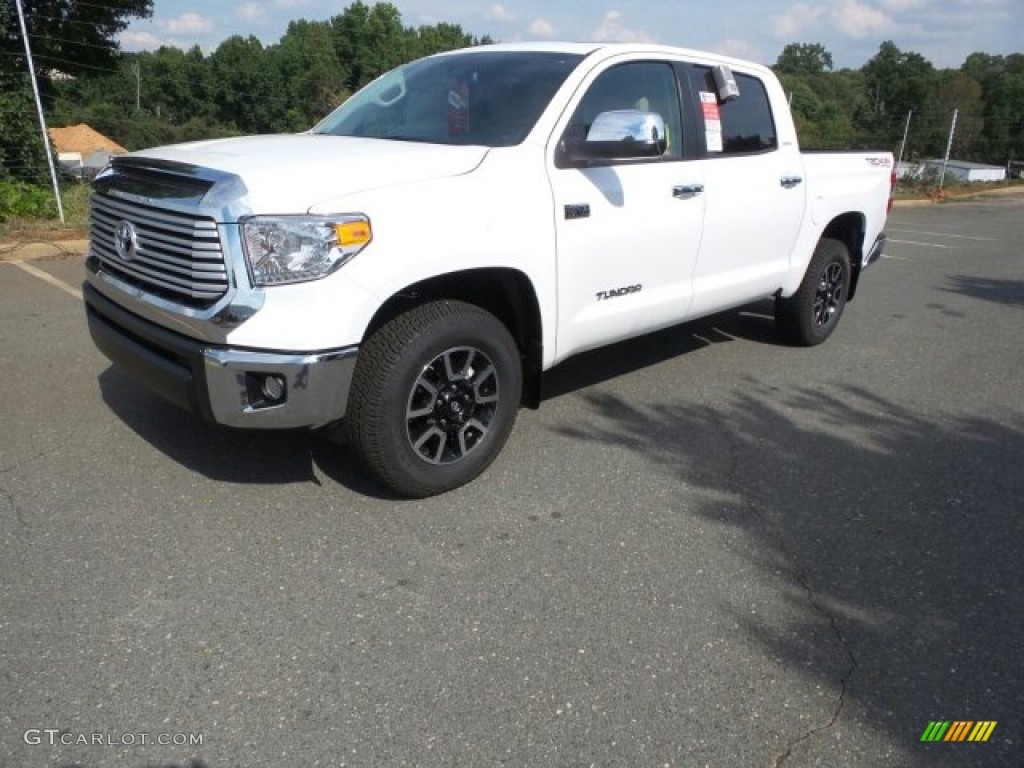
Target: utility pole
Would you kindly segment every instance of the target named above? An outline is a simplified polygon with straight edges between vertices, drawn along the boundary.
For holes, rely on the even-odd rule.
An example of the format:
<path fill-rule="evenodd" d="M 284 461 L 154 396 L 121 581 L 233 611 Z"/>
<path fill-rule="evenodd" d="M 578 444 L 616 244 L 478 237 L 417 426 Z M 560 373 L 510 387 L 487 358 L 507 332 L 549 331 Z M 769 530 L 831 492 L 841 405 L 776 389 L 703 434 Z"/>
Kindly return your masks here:
<path fill-rule="evenodd" d="M 20 29 L 23 37 L 30 77 L 32 84 L 42 135 L 44 149 L 48 163 L 59 216 L 61 223 L 65 225 L 65 219 L 60 191 L 53 160 L 48 133 L 41 103 L 30 46 L 25 23 L 22 5 L 22 0 L 14 0 L 18 13 Z"/>
<path fill-rule="evenodd" d="M 897 169 L 902 162 L 902 159 L 908 135 L 913 110 L 909 110 L 906 120 L 902 140 L 900 146 L 897 163 Z"/>
<path fill-rule="evenodd" d="M 140 112 L 141 82 L 141 78 L 140 65 L 138 60 L 131 65 L 132 70 L 135 75 L 136 81 L 136 112 Z"/>
<path fill-rule="evenodd" d="M 939 185 L 939 190 L 942 190 L 948 164 L 955 131 L 958 114 L 958 108 L 954 110 L 952 118 L 947 146 L 941 173 Z"/>

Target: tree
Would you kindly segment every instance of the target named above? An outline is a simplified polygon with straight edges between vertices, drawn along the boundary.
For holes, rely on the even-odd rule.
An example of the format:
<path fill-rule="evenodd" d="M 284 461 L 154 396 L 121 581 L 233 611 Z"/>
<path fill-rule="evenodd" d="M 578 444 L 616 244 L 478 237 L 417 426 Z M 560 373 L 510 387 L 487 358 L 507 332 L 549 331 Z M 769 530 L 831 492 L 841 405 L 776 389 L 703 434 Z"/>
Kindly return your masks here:
<path fill-rule="evenodd" d="M 774 69 L 777 73 L 792 74 L 817 75 L 833 69 L 833 61 L 831 53 L 821 44 L 790 43 L 786 45 L 778 58 Z"/>
<path fill-rule="evenodd" d="M 305 130 L 320 120 L 350 94 L 346 86 L 345 71 L 338 59 L 332 40 L 332 30 L 329 22 L 312 22 L 300 20 L 293 21 L 277 47 L 271 51 L 274 60 L 281 73 L 288 102 L 289 130 Z"/>
<path fill-rule="evenodd" d="M 833 73 L 832 54 L 821 44 L 790 43 L 785 47 L 774 68 L 791 100 L 791 106 L 801 143 L 804 147 L 827 148 L 845 148 L 855 143 L 855 116 L 864 109 L 863 77 L 848 70 Z"/>
<path fill-rule="evenodd" d="M 1006 57 L 977 52 L 967 57 L 961 71 L 981 84 L 984 112 L 984 124 L 976 153 L 989 162 L 1000 164 L 1016 159 L 1024 158 L 1024 54 L 1012 54 Z"/>
<path fill-rule="evenodd" d="M 377 3 L 371 8 L 358 0 L 347 7 L 343 14 L 334 17 L 330 20 L 337 58 L 346 75 L 345 86 L 354 92 L 385 72 L 412 58 L 409 54 L 411 34 L 402 27 L 400 12 L 392 3 Z"/>
<path fill-rule="evenodd" d="M 119 55 L 119 47 L 115 37 L 127 27 L 130 18 L 149 18 L 152 14 L 153 0 L 107 0 L 89 3 L 66 0 L 22 0 L 26 28 L 38 77 L 45 88 L 57 73 L 69 76 L 115 68 Z M 18 22 L 15 0 L 0 0 L 0 71 L 27 71 L 23 41 Z"/>
<path fill-rule="evenodd" d="M 153 0 L 106 0 L 102 3 L 82 3 L 69 0 L 22 0 L 24 20 L 35 67 L 35 76 L 44 100 L 49 103 L 53 83 L 60 75 L 69 77 L 115 68 L 119 53 L 115 35 L 125 29 L 130 18 L 151 16 Z M 0 127 L 0 163 L 0 176 L 43 183 L 47 180 L 46 152 L 53 149 L 41 137 L 33 103 L 24 41 L 14 0 L 0 0 Z"/>
<path fill-rule="evenodd" d="M 996 80 L 991 89 L 987 94 L 985 109 L 985 127 L 984 131 L 986 159 L 994 163 L 1003 163 L 1009 160 L 1024 160 L 1024 69 L 1017 71 L 1008 71 Z"/>
<path fill-rule="evenodd" d="M 6 88 L 0 89 L 0 138 L 0 181 L 16 180 L 42 184 L 49 183 L 48 165 L 31 92 L 25 75 L 17 88 L 10 89 Z M 52 151 L 48 143 L 45 150 Z"/>
<path fill-rule="evenodd" d="M 244 133 L 271 133 L 289 130 L 281 70 L 268 65 L 268 56 L 261 42 L 253 36 L 246 38 L 236 35 L 223 42 L 210 58 L 216 90 L 214 98 L 218 120 Z"/>
<path fill-rule="evenodd" d="M 212 102 L 215 89 L 211 71 L 199 47 L 195 46 L 188 51 L 166 46 L 154 51 L 132 55 L 131 68 L 137 67 L 139 78 L 139 105 L 142 110 L 158 117 L 167 118 L 171 123 L 181 124 L 191 119 L 211 117 L 214 111 Z M 132 86 L 136 85 L 132 76 Z"/>
<path fill-rule="evenodd" d="M 881 43 L 878 53 L 864 65 L 862 69 L 875 111 L 880 114 L 902 116 L 912 109 L 920 109 L 925 102 L 935 83 L 935 70 L 932 64 L 917 52 L 901 52 L 891 40 Z"/>
<path fill-rule="evenodd" d="M 444 51 L 453 50 L 474 45 L 486 44 L 490 39 L 476 40 L 462 30 L 460 25 L 441 22 L 433 26 L 422 26 L 417 30 L 414 48 L 410 52 L 414 58 Z"/>
<path fill-rule="evenodd" d="M 929 107 L 923 116 L 924 130 L 931 128 L 931 137 L 924 136 L 928 153 L 937 156 L 943 154 L 948 140 L 952 115 L 956 110 L 957 120 L 951 154 L 956 158 L 975 157 L 984 125 L 984 107 L 982 86 L 978 81 L 960 71 L 945 70 L 937 74 L 934 92 L 929 100 Z M 935 116 L 928 122 L 928 116 Z"/>

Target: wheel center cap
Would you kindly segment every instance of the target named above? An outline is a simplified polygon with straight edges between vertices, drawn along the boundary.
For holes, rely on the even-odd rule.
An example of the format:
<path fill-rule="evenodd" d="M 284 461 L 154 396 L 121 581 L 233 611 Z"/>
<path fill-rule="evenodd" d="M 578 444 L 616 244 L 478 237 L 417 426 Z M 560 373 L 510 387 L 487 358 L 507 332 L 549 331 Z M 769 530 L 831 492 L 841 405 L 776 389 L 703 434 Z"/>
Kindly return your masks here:
<path fill-rule="evenodd" d="M 472 399 L 466 395 L 457 391 L 445 391 L 439 399 L 439 409 L 442 416 L 460 424 L 465 422 L 472 411 L 473 407 Z"/>

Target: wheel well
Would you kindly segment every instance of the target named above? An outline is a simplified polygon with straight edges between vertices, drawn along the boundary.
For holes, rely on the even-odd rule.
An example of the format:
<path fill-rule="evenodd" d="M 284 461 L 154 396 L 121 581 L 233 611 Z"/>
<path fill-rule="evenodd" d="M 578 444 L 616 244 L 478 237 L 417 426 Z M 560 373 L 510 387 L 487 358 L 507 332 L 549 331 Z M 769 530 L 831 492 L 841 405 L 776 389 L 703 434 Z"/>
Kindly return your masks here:
<path fill-rule="evenodd" d="M 855 294 L 860 275 L 862 262 L 865 232 L 865 217 L 859 213 L 852 212 L 843 214 L 832 220 L 820 237 L 834 239 L 844 243 L 849 251 L 851 263 L 851 282 L 847 299 L 852 300 Z"/>
<path fill-rule="evenodd" d="M 506 326 L 518 345 L 523 365 L 523 403 L 531 407 L 538 407 L 540 399 L 543 352 L 541 315 L 538 301 L 531 282 L 521 271 L 507 268 L 485 268 L 444 274 L 407 286 L 390 297 L 375 313 L 364 335 L 364 340 L 396 316 L 414 307 L 431 301 L 456 300 L 475 305 L 494 315 Z"/>

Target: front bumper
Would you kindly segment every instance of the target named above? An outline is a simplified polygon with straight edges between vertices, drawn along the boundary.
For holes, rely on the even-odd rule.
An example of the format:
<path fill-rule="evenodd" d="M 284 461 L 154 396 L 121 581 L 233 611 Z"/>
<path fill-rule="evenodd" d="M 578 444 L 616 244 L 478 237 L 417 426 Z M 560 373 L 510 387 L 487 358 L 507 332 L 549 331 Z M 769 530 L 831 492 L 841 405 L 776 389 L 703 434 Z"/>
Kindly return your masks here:
<path fill-rule="evenodd" d="M 165 399 L 210 421 L 233 427 L 263 429 L 318 428 L 339 420 L 344 416 L 359 347 L 294 354 L 235 348 L 226 345 L 205 343 L 166 329 L 121 308 L 86 282 L 83 291 L 90 333 L 96 346 L 109 358 Z M 260 382 L 267 376 L 278 376 L 283 385 L 280 399 L 271 401 L 260 391 Z"/>

